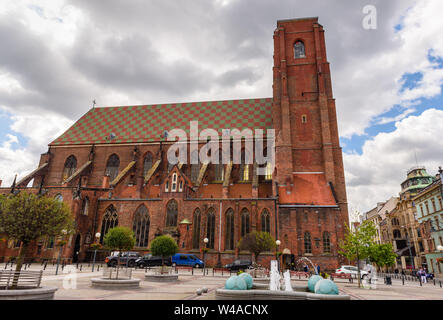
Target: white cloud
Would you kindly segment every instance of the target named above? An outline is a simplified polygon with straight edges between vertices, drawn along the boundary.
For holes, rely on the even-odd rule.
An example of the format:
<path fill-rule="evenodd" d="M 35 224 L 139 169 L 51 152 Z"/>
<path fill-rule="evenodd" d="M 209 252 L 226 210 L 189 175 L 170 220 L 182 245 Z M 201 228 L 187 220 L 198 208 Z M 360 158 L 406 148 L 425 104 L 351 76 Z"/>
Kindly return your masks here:
<path fill-rule="evenodd" d="M 2 186 L 10 186 L 16 174 L 18 174 L 18 179 L 22 178 L 36 168 L 40 159 L 40 154 L 46 152 L 48 144 L 67 129 L 72 123 L 72 121 L 58 115 L 48 113 L 44 115 L 35 114 L 31 115 L 24 114 L 14 115 L 11 119 L 13 122 L 10 129 L 14 132 L 18 133 L 27 140 L 26 146 L 22 146 L 18 145 L 19 141 L 16 135 L 11 134 L 7 134 L 8 140 L 3 143 L 0 147 L 0 180 L 4 180 Z"/>
<path fill-rule="evenodd" d="M 351 207 L 357 208 L 363 212 L 375 207 L 377 202 L 384 201 L 398 194 L 401 190 L 400 185 L 406 178 L 406 173 L 409 168 L 416 166 L 415 154 L 417 155 L 418 165 L 424 165 L 427 169 L 428 173 L 432 175 L 436 174 L 438 167 L 443 165 L 443 150 L 441 140 L 443 129 L 439 124 L 443 122 L 443 110 L 429 109 L 418 116 L 410 116 L 400 121 L 395 124 L 396 130 L 390 133 L 380 133 L 372 139 L 365 142 L 362 154 L 344 154 L 344 163 L 345 167 L 348 198 Z"/>

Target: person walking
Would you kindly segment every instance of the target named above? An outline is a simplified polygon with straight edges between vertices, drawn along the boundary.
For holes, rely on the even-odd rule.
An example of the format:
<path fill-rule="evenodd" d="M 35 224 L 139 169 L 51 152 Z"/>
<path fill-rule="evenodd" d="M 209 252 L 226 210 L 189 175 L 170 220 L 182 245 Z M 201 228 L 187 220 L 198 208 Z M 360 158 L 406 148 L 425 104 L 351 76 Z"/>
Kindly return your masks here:
<path fill-rule="evenodd" d="M 419 272 L 418 273 L 419 277 L 420 275 L 421 281 L 423 284 L 427 283 L 426 277 L 426 273 L 423 268 L 420 268 Z"/>
<path fill-rule="evenodd" d="M 320 267 L 318 264 L 316 267 L 316 274 L 319 275 L 320 275 Z"/>

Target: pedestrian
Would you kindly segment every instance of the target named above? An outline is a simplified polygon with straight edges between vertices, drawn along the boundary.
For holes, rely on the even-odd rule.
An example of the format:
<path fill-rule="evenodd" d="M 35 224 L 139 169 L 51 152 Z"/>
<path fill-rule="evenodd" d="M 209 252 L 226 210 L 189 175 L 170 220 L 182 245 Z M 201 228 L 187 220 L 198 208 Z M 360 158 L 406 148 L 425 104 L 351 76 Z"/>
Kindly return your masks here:
<path fill-rule="evenodd" d="M 317 275 L 320 275 L 320 267 L 318 264 L 316 267 L 316 271 Z"/>
<path fill-rule="evenodd" d="M 423 284 L 427 283 L 426 276 L 426 271 L 422 268 L 421 267 L 418 273 L 419 277 L 420 275 L 421 281 Z"/>
<path fill-rule="evenodd" d="M 308 272 L 309 270 L 309 268 L 306 263 L 304 266 L 304 272 Z"/>

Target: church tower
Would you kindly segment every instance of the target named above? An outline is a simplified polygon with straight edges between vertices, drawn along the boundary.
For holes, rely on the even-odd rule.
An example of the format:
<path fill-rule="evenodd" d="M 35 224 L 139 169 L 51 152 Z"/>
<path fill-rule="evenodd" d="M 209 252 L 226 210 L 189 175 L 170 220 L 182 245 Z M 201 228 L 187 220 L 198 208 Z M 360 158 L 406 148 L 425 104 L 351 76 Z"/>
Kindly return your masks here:
<path fill-rule="evenodd" d="M 332 269 L 342 262 L 338 251 L 338 244 L 345 234 L 345 224 L 349 221 L 348 214 L 342 152 L 339 141 L 335 102 L 332 92 L 330 69 L 326 54 L 325 35 L 323 27 L 318 23 L 318 18 L 304 18 L 277 21 L 277 28 L 274 33 L 273 102 L 273 124 L 276 131 L 276 170 L 274 174 L 274 191 L 278 196 L 278 206 L 276 235 L 282 240 L 283 258 L 284 263 L 294 263 L 295 257 L 308 256 L 325 267 Z"/>
<path fill-rule="evenodd" d="M 337 125 L 335 102 L 333 97 L 329 64 L 326 55 L 324 28 L 318 23 L 318 18 L 304 18 L 291 20 L 281 20 L 277 22 L 277 28 L 274 33 L 273 103 L 274 127 L 276 131 L 276 180 L 280 187 L 291 187 L 294 183 L 294 173 L 304 174 L 315 173 L 322 173 L 328 183 L 332 185 L 338 203 L 346 203 L 346 196 L 343 165 Z"/>

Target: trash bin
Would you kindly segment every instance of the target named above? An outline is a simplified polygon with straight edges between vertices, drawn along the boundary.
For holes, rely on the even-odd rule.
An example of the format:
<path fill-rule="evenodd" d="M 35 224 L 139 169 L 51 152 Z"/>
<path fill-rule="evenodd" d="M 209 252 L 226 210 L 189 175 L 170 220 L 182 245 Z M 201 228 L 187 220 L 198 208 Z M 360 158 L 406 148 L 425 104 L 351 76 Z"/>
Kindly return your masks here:
<path fill-rule="evenodd" d="M 385 284 L 388 285 L 392 285 L 392 280 L 391 276 L 386 276 L 385 280 Z"/>

